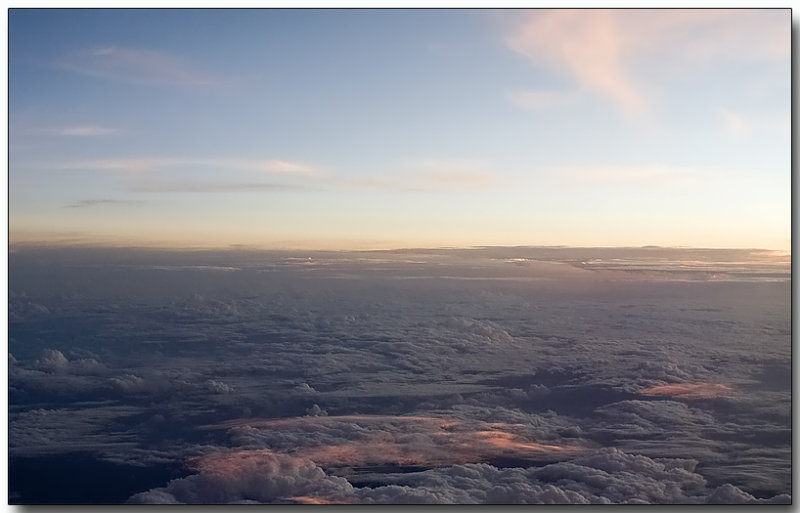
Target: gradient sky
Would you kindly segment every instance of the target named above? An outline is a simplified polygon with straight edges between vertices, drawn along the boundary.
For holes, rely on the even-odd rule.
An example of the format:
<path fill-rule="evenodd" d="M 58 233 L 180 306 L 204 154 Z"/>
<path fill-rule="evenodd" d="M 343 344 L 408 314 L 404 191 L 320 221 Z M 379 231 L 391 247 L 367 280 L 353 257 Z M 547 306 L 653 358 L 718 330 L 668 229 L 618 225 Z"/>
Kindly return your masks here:
<path fill-rule="evenodd" d="M 350 248 L 493 245 L 560 245 L 585 246 L 660 245 L 790 248 L 791 205 L 790 130 L 790 10 L 199 10 L 13 10 L 9 13 L 9 119 L 10 123 L 9 214 L 11 244 L 25 241 L 178 246 L 230 246 Z"/>

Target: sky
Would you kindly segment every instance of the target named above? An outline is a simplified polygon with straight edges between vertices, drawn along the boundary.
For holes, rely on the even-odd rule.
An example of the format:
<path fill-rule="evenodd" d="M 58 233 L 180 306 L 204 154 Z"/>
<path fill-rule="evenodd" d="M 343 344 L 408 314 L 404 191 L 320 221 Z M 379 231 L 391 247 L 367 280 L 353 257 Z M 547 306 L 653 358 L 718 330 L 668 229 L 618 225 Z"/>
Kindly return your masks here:
<path fill-rule="evenodd" d="M 791 247 L 790 10 L 360 10 L 11 10 L 9 16 L 9 242 L 124 246 L 367 249 L 377 248 L 506 245 L 755 247 L 787 250 Z"/>

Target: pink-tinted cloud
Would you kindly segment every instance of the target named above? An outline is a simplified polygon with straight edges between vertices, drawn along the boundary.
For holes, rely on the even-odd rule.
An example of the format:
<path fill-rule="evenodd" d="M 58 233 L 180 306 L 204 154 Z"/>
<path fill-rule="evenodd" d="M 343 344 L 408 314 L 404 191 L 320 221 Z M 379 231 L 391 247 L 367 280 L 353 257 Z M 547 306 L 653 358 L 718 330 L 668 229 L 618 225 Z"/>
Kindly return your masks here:
<path fill-rule="evenodd" d="M 506 40 L 510 48 L 524 55 L 537 64 L 558 68 L 573 76 L 582 88 L 602 94 L 613 100 L 630 116 L 640 116 L 646 107 L 644 97 L 625 63 L 626 42 L 619 26 L 617 10 L 570 10 L 552 10 L 537 14 L 518 32 Z"/>
<path fill-rule="evenodd" d="M 287 502 L 299 504 L 349 504 L 353 502 L 352 500 L 346 500 L 342 499 L 340 500 L 328 498 L 315 497 L 311 496 L 296 496 L 292 497 L 289 497 L 285 499 Z"/>
<path fill-rule="evenodd" d="M 536 66 L 557 70 L 576 82 L 569 94 L 584 91 L 601 95 L 613 102 L 630 118 L 640 118 L 648 113 L 651 92 L 645 85 L 655 72 L 659 81 L 666 77 L 685 77 L 688 71 L 697 71 L 717 63 L 787 59 L 790 51 L 790 11 L 749 9 L 727 10 L 705 9 L 558 9 L 533 12 L 525 23 L 506 39 L 509 48 L 527 57 Z M 518 104 L 539 106 L 541 93 L 535 91 L 526 96 L 511 97 Z"/>
<path fill-rule="evenodd" d="M 678 383 L 674 384 L 668 384 L 649 387 L 639 392 L 644 395 L 653 396 L 672 397 L 680 399 L 702 399 L 719 397 L 729 395 L 732 391 L 731 387 L 723 384 L 713 383 Z"/>
<path fill-rule="evenodd" d="M 323 467 L 343 467 L 391 464 L 403 465 L 446 466 L 463 463 L 488 462 L 498 458 L 514 458 L 567 457 L 581 450 L 578 446 L 536 442 L 524 433 L 525 426 L 519 424 L 489 423 L 432 417 L 396 416 L 351 416 L 299 417 L 280 419 L 239 419 L 211 426 L 215 428 L 247 427 L 278 432 L 311 434 L 323 430 L 351 430 L 353 425 L 359 426 L 351 438 L 346 436 L 334 443 L 315 443 L 312 436 L 302 436 L 308 445 L 291 450 L 293 456 L 309 460 Z"/>

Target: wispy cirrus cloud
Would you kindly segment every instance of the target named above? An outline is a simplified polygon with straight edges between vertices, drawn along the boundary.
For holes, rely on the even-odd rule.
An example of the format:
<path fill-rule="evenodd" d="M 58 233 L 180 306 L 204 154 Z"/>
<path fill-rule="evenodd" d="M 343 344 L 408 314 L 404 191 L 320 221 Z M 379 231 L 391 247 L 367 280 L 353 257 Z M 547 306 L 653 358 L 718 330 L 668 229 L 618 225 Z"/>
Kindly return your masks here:
<path fill-rule="evenodd" d="M 64 208 L 81 208 L 108 205 L 112 206 L 117 205 L 143 205 L 145 202 L 137 200 L 106 199 L 105 199 L 88 199 L 64 206 Z"/>
<path fill-rule="evenodd" d="M 555 9 L 535 12 L 505 40 L 508 48 L 525 56 L 536 66 L 553 69 L 573 79 L 574 84 L 568 94 L 595 93 L 615 103 L 629 119 L 646 117 L 650 106 L 650 92 L 645 85 L 652 69 L 646 65 L 658 62 L 658 72 L 667 76 L 685 76 L 687 68 L 695 69 L 715 63 L 767 61 L 787 58 L 790 50 L 789 10 L 747 9 L 733 10 L 697 9 Z M 547 95 L 547 91 L 530 91 L 524 95 L 510 95 L 511 101 L 525 108 L 538 107 Z"/>
<path fill-rule="evenodd" d="M 625 42 L 617 20 L 618 14 L 611 10 L 550 10 L 536 15 L 518 32 L 505 41 L 511 49 L 526 56 L 534 63 L 557 68 L 573 76 L 581 88 L 597 92 L 608 97 L 620 106 L 627 115 L 636 116 L 643 114 L 645 107 L 644 97 L 627 68 L 624 59 Z"/>
<path fill-rule="evenodd" d="M 113 46 L 77 50 L 66 54 L 57 63 L 58 67 L 73 72 L 93 77 L 124 82 L 151 85 L 202 86 L 218 85 L 227 81 L 221 77 L 204 71 L 199 71 L 180 59 L 168 54 L 155 51 Z"/>
<path fill-rule="evenodd" d="M 316 175 L 320 170 L 316 167 L 305 163 L 283 160 L 230 158 L 179 158 L 145 157 L 141 158 L 120 158 L 80 160 L 49 165 L 52 169 L 77 170 L 90 170 L 124 172 L 131 172 L 154 171 L 161 169 L 179 167 L 203 167 L 251 171 L 281 174 L 308 175 Z"/>
<path fill-rule="evenodd" d="M 175 181 L 144 181 L 133 184 L 128 188 L 132 192 L 155 193 L 217 193 L 240 192 L 276 191 L 309 190 L 313 190 L 312 187 L 294 184 L 289 184 L 261 182 L 227 181 L 173 180 Z"/>
<path fill-rule="evenodd" d="M 40 135 L 64 137 L 100 137 L 120 134 L 121 130 L 114 128 L 93 124 L 81 124 L 74 125 L 34 128 L 25 132 L 35 135 Z"/>

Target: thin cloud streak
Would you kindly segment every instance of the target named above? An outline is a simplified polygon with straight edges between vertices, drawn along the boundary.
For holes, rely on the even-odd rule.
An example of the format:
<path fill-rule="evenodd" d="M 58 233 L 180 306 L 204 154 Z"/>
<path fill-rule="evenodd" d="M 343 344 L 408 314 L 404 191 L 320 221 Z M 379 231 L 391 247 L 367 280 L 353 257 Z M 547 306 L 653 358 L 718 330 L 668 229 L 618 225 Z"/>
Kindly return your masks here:
<path fill-rule="evenodd" d="M 135 184 L 129 187 L 129 192 L 152 193 L 216 193 L 239 192 L 317 190 L 311 187 L 297 185 L 260 182 L 200 181 L 171 181 L 169 182 L 148 182 Z"/>
<path fill-rule="evenodd" d="M 103 199 L 86 199 L 88 200 L 83 200 L 76 203 L 64 206 L 64 208 L 79 208 L 92 207 L 104 205 L 140 205 L 145 204 L 145 202 L 138 200 Z"/>
<path fill-rule="evenodd" d="M 160 52 L 112 46 L 107 47 L 79 50 L 66 54 L 58 63 L 58 67 L 76 73 L 98 78 L 123 82 L 150 85 L 207 86 L 223 84 L 226 80 L 220 77 L 193 69 L 189 65 L 174 57 Z"/>
<path fill-rule="evenodd" d="M 221 168 L 293 175 L 317 175 L 320 171 L 315 167 L 304 163 L 281 160 L 269 160 L 230 158 L 173 158 L 146 157 L 142 158 L 125 158 L 95 159 L 47 165 L 53 169 L 76 170 L 89 170 L 131 172 L 153 171 L 165 168 L 194 166 L 199 167 Z"/>
<path fill-rule="evenodd" d="M 99 137 L 119 134 L 121 131 L 117 129 L 93 124 L 84 124 L 80 125 L 73 125 L 57 127 L 50 127 L 31 129 L 26 132 L 35 135 L 43 135 L 65 137 Z"/>

